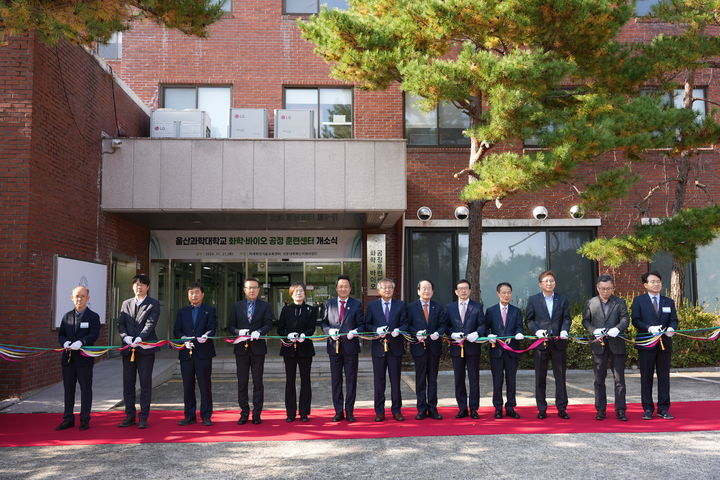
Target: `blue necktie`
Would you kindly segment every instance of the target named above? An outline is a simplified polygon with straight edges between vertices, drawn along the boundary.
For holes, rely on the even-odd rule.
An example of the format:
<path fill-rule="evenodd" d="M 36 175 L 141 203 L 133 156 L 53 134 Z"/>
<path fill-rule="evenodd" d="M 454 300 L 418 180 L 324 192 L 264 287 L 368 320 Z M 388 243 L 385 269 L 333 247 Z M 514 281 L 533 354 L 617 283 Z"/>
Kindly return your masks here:
<path fill-rule="evenodd" d="M 248 322 L 250 322 L 252 321 L 252 317 L 254 312 L 254 308 L 255 302 L 248 302 L 247 312 Z"/>
<path fill-rule="evenodd" d="M 384 315 L 386 322 L 386 324 L 390 325 L 389 324 L 390 318 L 389 303 L 390 302 L 385 302 Z"/>
<path fill-rule="evenodd" d="M 199 313 L 199 307 L 193 307 L 192 314 L 192 319 L 194 328 L 197 324 L 197 320 Z"/>

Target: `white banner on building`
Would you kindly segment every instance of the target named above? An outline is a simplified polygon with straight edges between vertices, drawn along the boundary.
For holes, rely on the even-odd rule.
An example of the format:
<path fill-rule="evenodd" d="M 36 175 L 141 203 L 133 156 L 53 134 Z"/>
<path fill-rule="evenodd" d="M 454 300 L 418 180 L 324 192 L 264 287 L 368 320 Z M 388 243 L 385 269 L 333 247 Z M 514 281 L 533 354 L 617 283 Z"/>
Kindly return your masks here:
<path fill-rule="evenodd" d="M 360 230 L 317 230 L 301 231 L 297 230 L 275 231 L 172 231 L 156 230 L 151 233 L 151 259 L 174 259 L 181 260 L 204 259 L 232 260 L 278 258 L 345 259 L 361 259 L 362 238 Z"/>
<path fill-rule="evenodd" d="M 55 264 L 54 293 L 54 327 L 59 328 L 64 314 L 75 308 L 71 298 L 73 289 L 77 286 L 84 286 L 90 290 L 90 300 L 87 307 L 99 315 L 101 323 L 105 323 L 106 313 L 107 266 L 103 264 L 78 260 L 57 256 Z"/>
<path fill-rule="evenodd" d="M 367 269 L 368 295 L 377 295 L 377 282 L 386 276 L 386 234 L 368 234 L 366 239 L 367 261 Z"/>

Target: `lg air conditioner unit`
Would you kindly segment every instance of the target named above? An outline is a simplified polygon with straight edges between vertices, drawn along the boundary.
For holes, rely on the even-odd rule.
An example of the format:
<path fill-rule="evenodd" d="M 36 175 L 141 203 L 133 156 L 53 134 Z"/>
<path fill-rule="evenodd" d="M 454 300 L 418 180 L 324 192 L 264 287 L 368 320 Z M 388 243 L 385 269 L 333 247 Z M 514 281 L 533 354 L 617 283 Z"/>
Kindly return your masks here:
<path fill-rule="evenodd" d="M 315 138 L 314 112 L 311 110 L 299 110 L 277 109 L 274 114 L 274 130 L 275 138 Z"/>
<path fill-rule="evenodd" d="M 268 109 L 235 108 L 230 108 L 229 138 L 268 138 Z"/>
<path fill-rule="evenodd" d="M 152 112 L 151 119 L 151 138 L 209 138 L 211 135 L 211 120 L 207 112 L 195 109 L 176 110 L 174 109 L 158 109 Z"/>

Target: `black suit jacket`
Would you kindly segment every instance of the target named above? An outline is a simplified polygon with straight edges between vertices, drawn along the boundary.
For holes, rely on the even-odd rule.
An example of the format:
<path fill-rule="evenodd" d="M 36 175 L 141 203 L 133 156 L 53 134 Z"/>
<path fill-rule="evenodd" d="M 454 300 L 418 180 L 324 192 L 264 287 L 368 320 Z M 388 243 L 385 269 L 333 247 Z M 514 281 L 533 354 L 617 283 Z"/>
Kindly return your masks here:
<path fill-rule="evenodd" d="M 122 303 L 121 308 L 118 325 L 121 340 L 126 336 L 130 336 L 134 338 L 140 337 L 145 342 L 157 342 L 158 338 L 155 330 L 160 317 L 160 305 L 159 301 L 153 298 L 146 296 L 142 303 L 138 307 L 136 316 L 135 313 L 135 297 L 126 300 Z M 135 354 L 144 355 L 154 354 L 157 348 L 143 349 L 145 348 L 135 348 Z M 131 355 L 131 349 L 128 348 L 121 352 L 125 356 Z"/>
<path fill-rule="evenodd" d="M 83 346 L 93 346 L 99 335 L 101 327 L 99 316 L 96 312 L 86 308 L 79 322 L 77 321 L 74 309 L 68 312 L 63 317 L 58 332 L 58 341 L 62 347 L 66 341 L 73 343 L 78 340 L 82 341 Z M 81 366 L 94 365 L 94 358 L 85 356 L 78 351 L 73 351 L 72 357 L 77 366 Z M 65 350 L 62 355 L 62 363 L 67 365 L 69 352 Z"/>
<path fill-rule="evenodd" d="M 664 296 L 659 295 L 659 314 L 656 314 L 649 295 L 644 294 L 634 298 L 631 308 L 631 315 L 632 323 L 638 331 L 638 333 L 649 333 L 648 327 L 658 325 L 664 328 L 671 327 L 677 331 L 678 326 L 678 320 L 676 308 L 673 300 Z M 663 344 L 667 348 L 672 346 L 672 338 L 663 335 Z M 638 349 L 646 349 L 648 348 L 636 345 Z M 661 348 L 658 342 L 653 348 Z"/>
<path fill-rule="evenodd" d="M 199 337 L 206 333 L 210 337 L 215 336 L 217 325 L 216 311 L 214 307 L 203 303 L 199 307 L 197 322 L 195 326 L 193 325 L 192 314 L 193 309 L 192 305 L 181 308 L 177 314 L 173 334 L 175 339 L 179 339 L 184 336 L 191 337 Z M 201 343 L 194 339 L 192 341 L 194 346 L 193 351 L 193 357 L 202 358 L 213 358 L 216 354 L 213 339 L 208 339 L 205 343 Z M 191 358 L 187 349 L 184 348 L 178 351 L 180 360 L 187 360 Z"/>
<path fill-rule="evenodd" d="M 429 338 L 430 334 L 437 332 L 442 336 L 446 331 L 447 322 L 445 309 L 438 303 L 431 300 L 429 303 L 428 322 L 426 323 L 422 306 L 422 302 L 418 299 L 408 305 L 407 309 L 408 315 L 408 330 L 412 335 L 416 335 L 418 331 L 426 330 L 428 335 L 425 341 L 425 346 L 419 343 L 411 343 L 410 348 L 411 354 L 415 357 L 424 355 L 426 351 L 435 356 L 441 355 L 442 349 L 442 337 L 435 341 Z"/>
<path fill-rule="evenodd" d="M 592 334 L 597 328 L 604 329 L 617 328 L 621 334 L 625 332 L 629 325 L 630 321 L 626 302 L 615 295 L 609 297 L 606 307 L 606 313 L 603 313 L 600 297 L 596 296 L 587 301 L 583 311 L 583 326 Z M 594 342 L 590 344 L 592 353 L 602 354 L 605 348 L 602 343 L 609 347 L 612 354 L 626 354 L 626 348 L 625 341 L 621 338 L 605 336 L 603 342 Z"/>
<path fill-rule="evenodd" d="M 369 302 L 365 318 L 367 332 L 376 332 L 379 327 L 388 326 L 388 332 L 386 336 L 388 346 L 388 352 L 384 351 L 384 339 L 376 339 L 372 341 L 372 356 L 377 357 L 384 357 L 386 354 L 397 357 L 401 357 L 404 353 L 404 349 L 405 340 L 402 334 L 392 338 L 390 334 L 396 327 L 402 332 L 407 332 L 408 328 L 406 306 L 405 302 L 395 299 L 390 300 L 390 315 L 389 322 L 385 320 L 384 309 L 384 302 L 382 298 Z"/>
<path fill-rule="evenodd" d="M 248 329 L 249 331 L 248 335 L 254 331 L 259 331 L 261 336 L 266 335 L 272 328 L 273 317 L 271 308 L 269 304 L 262 300 L 256 299 L 252 319 L 248 319 L 247 314 L 247 299 L 234 303 L 230 316 L 229 322 L 230 330 L 237 334 L 239 330 Z M 265 355 L 267 351 L 266 339 L 249 340 L 234 345 L 234 353 L 241 356 L 250 355 Z"/>
<path fill-rule="evenodd" d="M 554 299 L 552 315 L 549 315 L 545 301 L 544 294 L 541 292 L 537 294 L 529 297 L 525 315 L 526 319 L 526 324 L 532 336 L 539 330 L 547 330 L 549 336 L 558 336 L 563 330 L 569 333 L 571 325 L 571 319 L 569 313 L 569 304 L 567 298 L 563 294 L 554 293 Z M 557 339 L 554 342 L 555 347 L 560 350 L 565 350 L 569 341 Z M 548 347 L 544 343 L 537 347 L 540 351 Z"/>
<path fill-rule="evenodd" d="M 470 300 L 468 300 L 464 324 L 461 322 L 459 306 L 459 302 L 457 301 L 451 303 L 446 306 L 446 318 L 447 324 L 446 333 L 449 335 L 456 332 L 463 332 L 466 336 L 472 332 L 477 332 L 479 336 L 484 337 L 486 333 L 485 317 L 483 309 L 483 304 Z M 477 343 L 466 342 L 464 344 L 464 354 L 467 356 L 479 356 L 481 353 L 481 345 Z M 458 358 L 461 354 L 461 347 L 453 341 L 450 345 L 450 355 Z"/>
<path fill-rule="evenodd" d="M 278 321 L 277 332 L 278 336 L 287 336 L 290 332 L 295 332 L 299 334 L 303 333 L 307 336 L 314 335 L 316 327 L 318 315 L 318 307 L 308 305 L 304 303 L 297 305 L 294 303 L 283 307 Z M 290 346 L 281 345 L 280 352 L 280 356 L 297 357 L 311 357 L 315 355 L 314 346 L 312 340 L 308 338 L 302 342 L 296 342 Z"/>
<path fill-rule="evenodd" d="M 334 328 L 339 329 L 340 338 L 339 354 L 356 355 L 360 353 L 360 341 L 358 337 L 348 340 L 345 335 L 350 331 L 354 329 L 360 333 L 365 331 L 365 325 L 361 302 L 351 297 L 348 298 L 345 308 L 342 324 L 340 324 L 339 319 L 338 298 L 334 297 L 327 300 L 324 304 L 323 317 L 321 323 L 324 333 L 328 334 L 330 328 Z M 327 340 L 327 351 L 330 356 L 336 355 L 336 342 L 329 337 Z"/>
<path fill-rule="evenodd" d="M 510 304 L 508 306 L 506 324 L 503 326 L 500 303 L 488 308 L 485 315 L 488 332 L 496 335 L 499 337 L 511 337 L 519 333 L 523 333 L 522 312 L 518 307 Z M 490 358 L 500 358 L 504 354 L 517 357 L 517 353 L 506 350 L 496 344 L 495 348 L 490 347 Z M 504 340 L 510 347 L 516 350 L 520 348 L 519 342 L 513 338 Z"/>

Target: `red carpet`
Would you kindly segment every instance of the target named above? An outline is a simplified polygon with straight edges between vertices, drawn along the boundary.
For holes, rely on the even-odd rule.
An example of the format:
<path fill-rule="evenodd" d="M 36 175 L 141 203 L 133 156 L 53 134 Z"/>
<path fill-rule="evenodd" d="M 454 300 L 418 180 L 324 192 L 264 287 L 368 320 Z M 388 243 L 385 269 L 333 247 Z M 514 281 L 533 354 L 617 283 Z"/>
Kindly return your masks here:
<path fill-rule="evenodd" d="M 429 436 L 511 434 L 601 433 L 631 433 L 720 430 L 720 401 L 673 402 L 671 410 L 675 420 L 665 420 L 655 417 L 648 422 L 641 419 L 642 412 L 640 404 L 630 404 L 628 410 L 628 423 L 615 420 L 611 405 L 608 420 L 595 421 L 594 405 L 570 405 L 568 412 L 572 417 L 569 421 L 559 419 L 554 408 L 549 408 L 547 420 L 537 420 L 535 407 L 520 407 L 516 410 L 523 417 L 517 420 L 505 418 L 498 420 L 491 417 L 495 409 L 487 407 L 481 409 L 481 420 L 455 419 L 456 408 L 441 408 L 442 421 L 430 419 L 414 421 L 415 409 L 404 408 L 405 422 L 397 422 L 391 419 L 375 423 L 372 409 L 356 409 L 357 422 L 350 424 L 345 421 L 335 423 L 330 420 L 334 412 L 330 410 L 313 410 L 309 423 L 286 423 L 284 411 L 276 410 L 263 412 L 263 423 L 259 425 L 248 424 L 241 426 L 236 424 L 238 411 L 218 411 L 213 416 L 214 425 L 210 427 L 199 425 L 181 427 L 176 424 L 182 417 L 181 411 L 152 411 L 149 421 L 150 428 L 141 431 L 135 427 L 121 428 L 116 426 L 124 417 L 123 412 L 93 413 L 90 429 L 81 433 L 77 427 L 58 432 L 53 429 L 61 422 L 61 414 L 0 414 L 0 447 L 111 444 L 183 442 L 229 442 L 372 438 Z"/>

